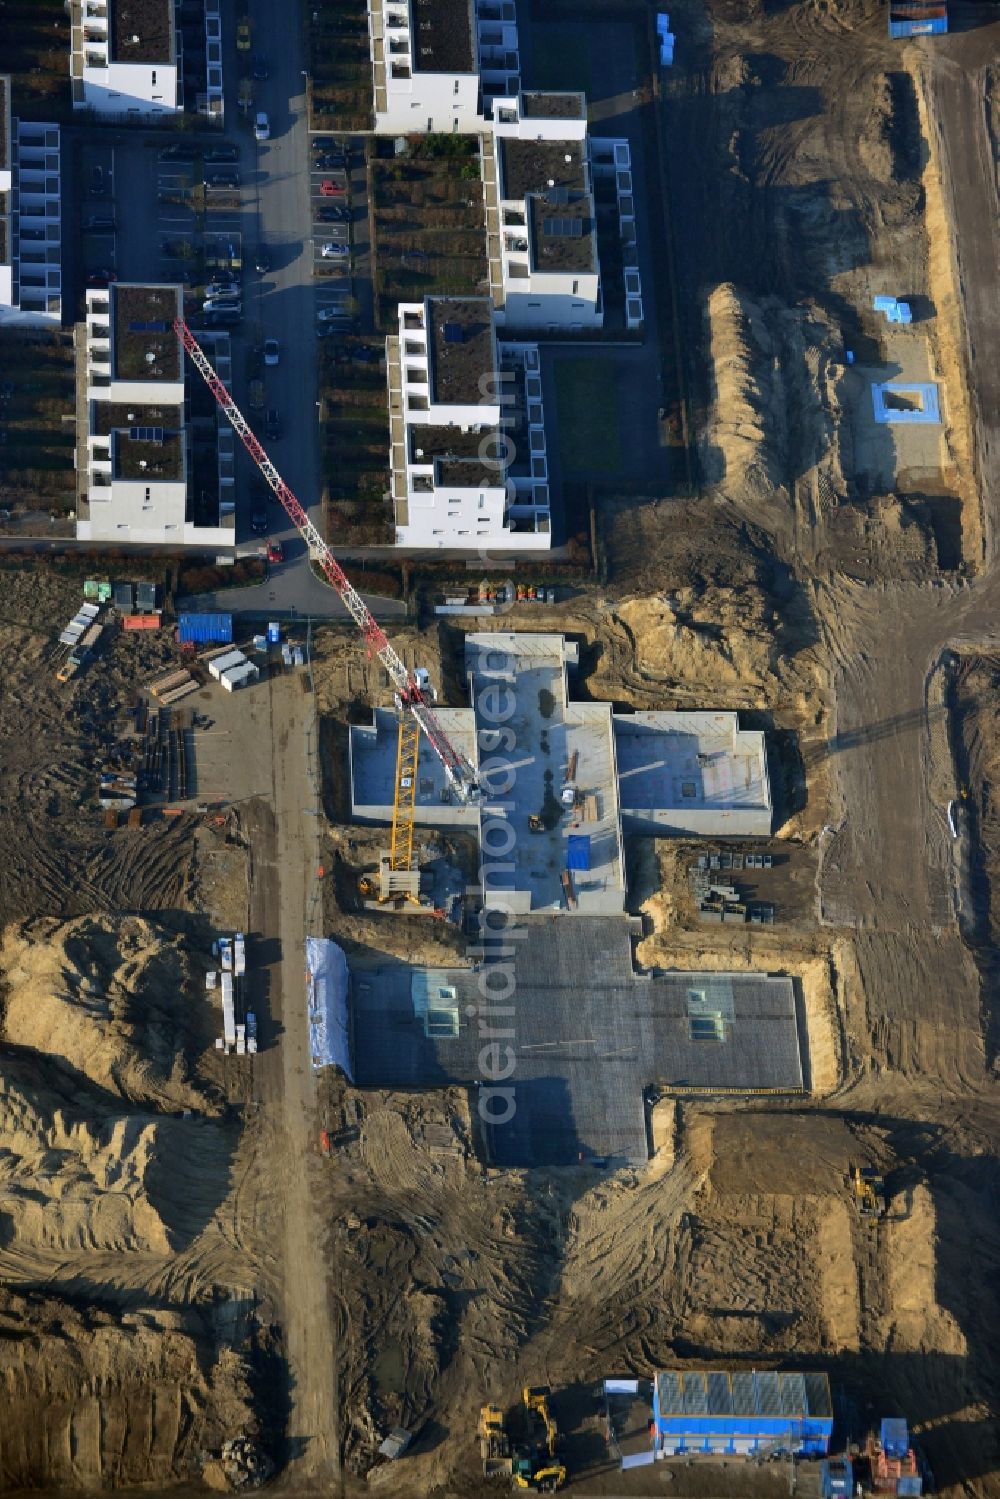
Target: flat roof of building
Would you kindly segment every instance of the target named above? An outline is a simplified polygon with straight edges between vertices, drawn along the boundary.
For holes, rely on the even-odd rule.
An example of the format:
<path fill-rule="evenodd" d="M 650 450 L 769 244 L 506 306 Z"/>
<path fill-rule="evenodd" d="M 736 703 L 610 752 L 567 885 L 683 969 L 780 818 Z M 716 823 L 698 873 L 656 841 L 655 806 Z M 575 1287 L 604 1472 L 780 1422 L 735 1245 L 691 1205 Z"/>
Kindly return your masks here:
<path fill-rule="evenodd" d="M 793 980 L 756 973 L 634 973 L 627 916 L 568 921 L 547 917 L 524 918 L 505 962 L 514 985 L 493 986 L 512 1010 L 502 1021 L 517 1063 L 512 1078 L 515 1110 L 508 1123 L 483 1130 L 489 1159 L 503 1166 L 558 1166 L 596 1157 L 614 1164 L 638 1164 L 649 1158 L 643 1090 L 674 1085 L 753 1091 L 802 1087 L 797 1001 Z M 421 970 L 401 963 L 351 969 L 355 1079 L 360 1086 L 422 1088 L 489 1082 L 482 1073 L 480 1013 L 485 1010 L 483 972 L 469 969 Z"/>
<path fill-rule="evenodd" d="M 175 57 L 174 8 L 173 0 L 110 0 L 110 37 L 109 54 L 113 62 L 173 64 Z"/>
<path fill-rule="evenodd" d="M 91 405 L 90 425 L 93 436 L 108 436 L 112 431 L 143 427 L 176 429 L 182 409 L 180 405 L 158 405 L 92 400 Z"/>
<path fill-rule="evenodd" d="M 699 808 L 714 810 L 770 806 L 764 738 L 762 732 L 740 730 L 735 712 L 651 712 L 615 715 L 619 795 L 623 811 L 657 808 Z"/>
<path fill-rule="evenodd" d="M 516 200 L 528 198 L 533 262 L 536 269 L 589 270 L 596 266 L 593 199 L 589 187 L 582 142 L 576 141 L 530 141 L 502 137 L 500 141 L 503 197 Z"/>
<path fill-rule="evenodd" d="M 474 72 L 474 20 L 471 0 L 411 0 L 413 21 L 412 64 L 414 71 L 429 73 L 469 74 Z"/>
<path fill-rule="evenodd" d="M 505 470 L 501 433 L 494 426 L 480 432 L 466 432 L 457 426 L 411 426 L 409 430 L 410 456 L 412 462 L 434 462 L 437 477 L 441 483 L 469 487 L 484 485 L 496 487 L 504 483 Z"/>
<path fill-rule="evenodd" d="M 182 479 L 184 474 L 184 453 L 182 436 L 178 431 L 164 431 L 162 437 L 153 440 L 131 437 L 128 431 L 116 431 L 112 440 L 112 465 L 114 478 L 128 480 L 144 480 L 149 483 L 176 482 Z"/>
<path fill-rule="evenodd" d="M 113 359 L 112 377 L 119 380 L 177 382 L 181 377 L 181 346 L 171 324 L 180 311 L 180 289 L 174 285 L 119 284 L 110 287 L 114 317 L 112 353 Z"/>
<path fill-rule="evenodd" d="M 432 403 L 448 405 L 472 405 L 482 402 L 485 394 L 493 393 L 483 382 L 494 374 L 495 354 L 491 302 L 486 298 L 434 298 L 429 299 L 429 328 L 428 333 L 431 397 Z"/>
<path fill-rule="evenodd" d="M 585 118 L 586 112 L 585 99 L 583 93 L 530 91 L 521 94 L 521 113 L 523 118 L 558 119 L 576 119 Z"/>

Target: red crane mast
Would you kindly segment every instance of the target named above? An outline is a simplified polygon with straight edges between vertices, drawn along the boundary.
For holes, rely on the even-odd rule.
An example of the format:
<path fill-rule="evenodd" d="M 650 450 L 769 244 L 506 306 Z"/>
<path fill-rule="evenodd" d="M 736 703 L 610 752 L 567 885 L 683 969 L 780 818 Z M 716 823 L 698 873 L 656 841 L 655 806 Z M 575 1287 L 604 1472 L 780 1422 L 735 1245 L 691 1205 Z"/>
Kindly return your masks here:
<path fill-rule="evenodd" d="M 177 317 L 172 325 L 189 356 L 295 527 L 360 630 L 371 653 L 378 656 L 393 682 L 400 709 L 413 717 L 441 761 L 451 785 L 464 801 L 480 794 L 476 772 L 470 760 L 451 743 L 415 674 L 408 670 L 359 593 L 352 585 L 322 536 L 290 488 L 281 477 L 183 318 Z"/>

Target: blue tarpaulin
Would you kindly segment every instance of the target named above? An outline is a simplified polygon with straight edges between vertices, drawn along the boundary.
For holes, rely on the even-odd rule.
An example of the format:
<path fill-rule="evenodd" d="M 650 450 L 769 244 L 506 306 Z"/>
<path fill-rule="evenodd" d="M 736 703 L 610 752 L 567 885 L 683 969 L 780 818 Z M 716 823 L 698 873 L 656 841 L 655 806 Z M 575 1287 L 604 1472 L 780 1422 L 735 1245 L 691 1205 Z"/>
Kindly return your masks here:
<path fill-rule="evenodd" d="M 311 1059 L 314 1070 L 331 1065 L 340 1067 L 349 1081 L 353 1081 L 349 1047 L 348 997 L 348 971 L 345 954 L 336 943 L 328 939 L 308 937 L 306 941 L 307 996 Z"/>
<path fill-rule="evenodd" d="M 581 871 L 589 871 L 591 867 L 590 835 L 569 835 L 567 842 L 567 869 Z"/>

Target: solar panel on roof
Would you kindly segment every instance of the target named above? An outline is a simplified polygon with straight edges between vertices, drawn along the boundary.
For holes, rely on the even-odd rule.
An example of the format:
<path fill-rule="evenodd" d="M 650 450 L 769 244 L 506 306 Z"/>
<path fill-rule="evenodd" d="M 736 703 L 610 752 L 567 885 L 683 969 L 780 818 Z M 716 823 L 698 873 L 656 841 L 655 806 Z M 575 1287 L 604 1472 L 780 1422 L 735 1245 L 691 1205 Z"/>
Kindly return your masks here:
<path fill-rule="evenodd" d="M 725 1372 L 714 1371 L 708 1373 L 708 1397 L 709 1413 L 731 1415 L 733 1407 L 730 1389 L 729 1377 Z"/>
<path fill-rule="evenodd" d="M 154 320 L 150 321 L 131 321 L 127 324 L 130 332 L 151 332 L 162 333 L 167 331 L 168 326 L 167 322 L 160 320 Z"/>
<path fill-rule="evenodd" d="M 790 1416 L 799 1416 L 807 1414 L 805 1381 L 802 1375 L 798 1373 L 789 1373 L 779 1376 L 779 1384 L 782 1414 Z"/>
<path fill-rule="evenodd" d="M 583 221 L 578 218 L 548 218 L 543 220 L 543 234 L 552 237 L 567 237 L 572 238 L 581 237 L 583 232 Z"/>
<path fill-rule="evenodd" d="M 460 324 L 450 322 L 446 322 L 443 328 L 444 342 L 447 344 L 457 344 L 464 342 L 464 330 Z"/>
<path fill-rule="evenodd" d="M 754 1374 L 740 1372 L 732 1374 L 731 1381 L 733 1408 L 735 1414 L 749 1416 L 757 1414 L 756 1393 L 754 1379 Z"/>
<path fill-rule="evenodd" d="M 757 1396 L 759 1413 L 763 1416 L 777 1416 L 781 1414 L 778 1380 L 777 1375 L 772 1372 L 758 1372 L 754 1377 L 756 1381 Z"/>
<path fill-rule="evenodd" d="M 660 1411 L 664 1414 L 675 1414 L 684 1410 L 679 1378 L 674 1371 L 664 1371 L 658 1375 Z"/>
<path fill-rule="evenodd" d="M 566 206 L 569 202 L 569 192 L 567 188 L 563 186 L 549 188 L 546 195 L 547 201 L 553 206 Z"/>
<path fill-rule="evenodd" d="M 703 1374 L 695 1372 L 684 1374 L 684 1413 L 691 1415 L 700 1415 L 708 1413 L 708 1400 L 706 1382 Z"/>
<path fill-rule="evenodd" d="M 832 1407 L 828 1377 L 821 1373 L 808 1373 L 804 1375 L 808 1405 L 808 1413 L 814 1416 L 827 1417 L 832 1417 Z"/>
<path fill-rule="evenodd" d="M 129 429 L 129 435 L 132 440 L 162 443 L 164 439 L 164 427 L 133 427 Z"/>

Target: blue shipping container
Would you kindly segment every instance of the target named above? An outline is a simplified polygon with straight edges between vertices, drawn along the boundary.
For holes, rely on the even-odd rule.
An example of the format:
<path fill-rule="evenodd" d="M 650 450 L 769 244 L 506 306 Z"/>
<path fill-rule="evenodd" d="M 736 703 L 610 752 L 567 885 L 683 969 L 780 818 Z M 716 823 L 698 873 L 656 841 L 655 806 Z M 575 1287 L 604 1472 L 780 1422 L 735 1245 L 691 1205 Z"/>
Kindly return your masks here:
<path fill-rule="evenodd" d="M 210 613 L 184 613 L 179 616 L 178 633 L 179 642 L 204 644 L 219 643 L 231 643 L 233 639 L 232 614 Z"/>

